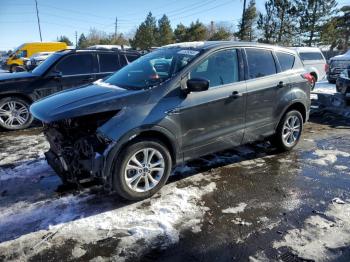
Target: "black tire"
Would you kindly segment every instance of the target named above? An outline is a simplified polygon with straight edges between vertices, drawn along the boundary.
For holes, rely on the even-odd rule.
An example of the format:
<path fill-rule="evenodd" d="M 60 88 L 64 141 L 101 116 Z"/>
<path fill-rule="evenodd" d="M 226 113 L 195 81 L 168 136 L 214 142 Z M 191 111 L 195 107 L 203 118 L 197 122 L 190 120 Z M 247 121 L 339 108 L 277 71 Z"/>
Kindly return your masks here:
<path fill-rule="evenodd" d="M 300 139 L 303 129 L 303 118 L 300 112 L 296 110 L 291 110 L 286 113 L 282 118 L 280 122 L 277 127 L 275 135 L 270 140 L 273 145 L 279 150 L 277 151 L 283 152 L 292 150 L 298 143 Z M 288 143 L 283 139 L 284 130 L 284 126 L 287 120 L 294 116 L 298 118 L 300 125 L 300 131 L 294 143 L 290 144 L 286 144 Z"/>
<path fill-rule="evenodd" d="M 6 124 L 6 121 L 7 117 L 0 115 L 0 127 L 7 130 L 19 130 L 24 129 L 28 127 L 32 124 L 33 120 L 33 118 L 29 111 L 30 103 L 27 101 L 18 97 L 16 97 L 10 96 L 12 97 L 7 97 L 0 99 L 0 109 L 4 108 L 6 109 L 5 103 L 6 104 L 10 102 L 14 102 L 20 105 L 22 105 L 26 108 L 28 112 L 28 116 L 23 124 L 19 124 L 17 121 L 18 125 L 11 126 Z"/>
<path fill-rule="evenodd" d="M 138 140 L 126 146 L 117 156 L 112 169 L 113 175 L 113 186 L 117 193 L 119 195 L 123 198 L 132 201 L 136 201 L 148 198 L 160 190 L 164 186 L 168 179 L 172 169 L 172 163 L 171 156 L 167 147 L 160 141 L 156 139 L 149 139 L 145 140 Z M 147 191 L 143 192 L 138 192 L 130 188 L 127 184 L 125 176 L 126 168 L 127 165 L 130 160 L 136 153 L 145 148 L 156 149 L 160 153 L 163 158 L 164 162 L 164 172 L 159 181 L 154 187 Z"/>
<path fill-rule="evenodd" d="M 16 67 L 19 65 L 16 64 L 12 64 L 14 65 L 11 65 L 9 69 L 10 73 L 16 72 Z"/>

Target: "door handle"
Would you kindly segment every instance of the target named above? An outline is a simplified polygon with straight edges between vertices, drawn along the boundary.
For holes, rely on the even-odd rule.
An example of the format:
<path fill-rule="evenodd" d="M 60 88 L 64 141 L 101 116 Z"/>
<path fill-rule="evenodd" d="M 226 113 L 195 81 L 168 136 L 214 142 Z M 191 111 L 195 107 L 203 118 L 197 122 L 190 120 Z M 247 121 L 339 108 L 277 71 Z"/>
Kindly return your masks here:
<path fill-rule="evenodd" d="M 241 97 L 242 97 L 242 93 L 240 93 L 237 91 L 233 91 L 230 97 L 231 97 L 235 99 Z"/>
<path fill-rule="evenodd" d="M 94 80 L 94 78 L 92 77 L 87 78 L 83 79 L 83 82 L 90 82 Z"/>
<path fill-rule="evenodd" d="M 286 86 L 283 81 L 281 81 L 277 84 L 277 88 L 282 88 Z"/>

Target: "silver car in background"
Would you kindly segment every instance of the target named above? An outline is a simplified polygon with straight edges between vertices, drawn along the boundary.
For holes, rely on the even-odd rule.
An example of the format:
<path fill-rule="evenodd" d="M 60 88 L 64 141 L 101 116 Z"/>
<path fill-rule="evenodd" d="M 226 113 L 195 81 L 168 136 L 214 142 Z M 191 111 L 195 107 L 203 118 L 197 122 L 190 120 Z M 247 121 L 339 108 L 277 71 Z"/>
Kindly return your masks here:
<path fill-rule="evenodd" d="M 345 54 L 339 55 L 332 57 L 329 61 L 329 69 L 327 74 L 327 78 L 330 84 L 331 83 L 336 83 L 336 81 L 340 74 L 342 72 L 350 66 L 350 50 L 348 50 Z"/>
<path fill-rule="evenodd" d="M 321 80 L 325 78 L 326 77 L 327 67 L 327 62 L 320 49 L 316 47 L 292 47 L 291 49 L 295 50 L 299 55 L 304 65 L 305 70 L 310 73 L 313 78 L 313 83 L 312 88 L 313 88 L 316 82 Z"/>

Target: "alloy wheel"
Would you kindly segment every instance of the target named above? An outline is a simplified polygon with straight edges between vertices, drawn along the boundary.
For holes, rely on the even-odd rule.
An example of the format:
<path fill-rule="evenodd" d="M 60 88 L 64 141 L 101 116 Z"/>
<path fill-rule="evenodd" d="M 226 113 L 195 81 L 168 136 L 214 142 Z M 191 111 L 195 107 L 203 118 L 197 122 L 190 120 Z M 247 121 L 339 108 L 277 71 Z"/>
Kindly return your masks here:
<path fill-rule="evenodd" d="M 127 186 L 132 190 L 136 192 L 145 192 L 150 190 L 154 188 L 159 182 L 163 176 L 165 171 L 165 161 L 163 155 L 157 149 L 153 148 L 145 148 L 138 151 L 130 157 L 128 161 L 124 172 L 124 176 Z"/>
<path fill-rule="evenodd" d="M 10 101 L 0 105 L 0 121 L 5 128 L 13 129 L 14 128 L 18 128 L 26 124 L 30 117 L 30 114 L 28 109 L 26 105 L 18 101 Z"/>
<path fill-rule="evenodd" d="M 299 118 L 297 116 L 293 115 L 289 117 L 288 117 L 285 122 L 283 126 L 282 133 L 282 138 L 284 143 L 288 146 L 293 146 L 298 140 L 300 136 L 301 132 L 301 122 Z"/>

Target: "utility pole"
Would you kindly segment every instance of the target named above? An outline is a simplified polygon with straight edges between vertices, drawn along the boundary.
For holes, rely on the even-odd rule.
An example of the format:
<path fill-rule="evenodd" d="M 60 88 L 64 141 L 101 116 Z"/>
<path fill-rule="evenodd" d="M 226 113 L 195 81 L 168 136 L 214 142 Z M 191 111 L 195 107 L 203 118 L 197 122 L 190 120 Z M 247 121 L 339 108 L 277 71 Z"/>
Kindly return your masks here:
<path fill-rule="evenodd" d="M 37 0 L 35 0 L 36 7 L 36 11 L 38 24 L 39 32 L 40 36 L 40 40 L 42 43 L 42 37 L 40 23 L 39 14 Z"/>
<path fill-rule="evenodd" d="M 115 39 L 117 39 L 118 27 L 118 19 L 116 16 L 115 25 Z"/>
<path fill-rule="evenodd" d="M 78 35 L 77 31 L 75 31 L 75 46 L 77 49 L 77 43 L 78 43 L 77 39 L 77 35 Z"/>
<path fill-rule="evenodd" d="M 242 17 L 241 32 L 241 37 L 240 35 L 241 39 L 239 40 L 244 40 L 242 39 L 245 25 L 245 14 L 246 4 L 246 0 L 244 0 L 243 5 L 243 12 Z"/>

